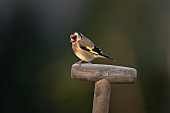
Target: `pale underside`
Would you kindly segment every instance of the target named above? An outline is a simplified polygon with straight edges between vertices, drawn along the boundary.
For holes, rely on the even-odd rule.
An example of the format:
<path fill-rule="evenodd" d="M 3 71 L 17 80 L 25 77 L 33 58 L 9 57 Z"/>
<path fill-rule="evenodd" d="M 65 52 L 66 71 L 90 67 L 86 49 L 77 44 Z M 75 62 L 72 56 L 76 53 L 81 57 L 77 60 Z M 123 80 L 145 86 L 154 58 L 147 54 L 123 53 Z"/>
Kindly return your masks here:
<path fill-rule="evenodd" d="M 83 50 L 80 48 L 78 43 L 74 43 L 76 44 L 72 45 L 72 48 L 77 57 L 84 61 L 89 62 L 95 59 L 96 58 L 105 58 L 103 56 L 97 55 L 94 54 L 87 51 Z"/>

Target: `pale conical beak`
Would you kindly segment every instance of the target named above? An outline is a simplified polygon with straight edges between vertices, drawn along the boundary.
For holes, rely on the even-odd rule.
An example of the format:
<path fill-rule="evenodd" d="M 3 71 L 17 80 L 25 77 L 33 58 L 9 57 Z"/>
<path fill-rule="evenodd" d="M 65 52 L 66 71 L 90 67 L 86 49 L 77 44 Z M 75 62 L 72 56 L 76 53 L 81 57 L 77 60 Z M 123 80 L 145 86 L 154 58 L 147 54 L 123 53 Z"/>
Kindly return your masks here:
<path fill-rule="evenodd" d="M 71 38 L 70 37 L 70 42 L 73 42 L 75 40 Z"/>

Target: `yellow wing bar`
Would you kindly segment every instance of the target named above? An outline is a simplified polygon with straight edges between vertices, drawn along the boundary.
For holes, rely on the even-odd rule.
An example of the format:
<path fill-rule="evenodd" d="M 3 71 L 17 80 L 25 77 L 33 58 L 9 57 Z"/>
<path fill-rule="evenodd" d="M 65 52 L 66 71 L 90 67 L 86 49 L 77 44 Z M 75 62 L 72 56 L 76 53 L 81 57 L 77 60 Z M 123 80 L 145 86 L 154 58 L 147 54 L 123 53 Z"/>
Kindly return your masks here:
<path fill-rule="evenodd" d="M 86 45 L 86 49 L 90 50 L 88 51 L 94 54 L 98 55 L 99 53 L 96 52 L 91 49 L 93 48 L 91 48 L 87 46 Z"/>

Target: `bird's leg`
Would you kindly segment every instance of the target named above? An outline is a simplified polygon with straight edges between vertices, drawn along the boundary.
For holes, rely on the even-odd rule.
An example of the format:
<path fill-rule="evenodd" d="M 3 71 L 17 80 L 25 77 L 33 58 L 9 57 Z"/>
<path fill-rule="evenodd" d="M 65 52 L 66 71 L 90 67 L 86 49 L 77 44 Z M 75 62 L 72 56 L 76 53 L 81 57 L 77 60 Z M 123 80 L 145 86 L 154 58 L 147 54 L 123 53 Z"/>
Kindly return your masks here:
<path fill-rule="evenodd" d="M 93 63 L 89 61 L 89 62 L 86 63 L 91 64 Z"/>
<path fill-rule="evenodd" d="M 81 61 L 76 62 L 76 64 L 80 64 L 83 60 L 79 60 Z"/>

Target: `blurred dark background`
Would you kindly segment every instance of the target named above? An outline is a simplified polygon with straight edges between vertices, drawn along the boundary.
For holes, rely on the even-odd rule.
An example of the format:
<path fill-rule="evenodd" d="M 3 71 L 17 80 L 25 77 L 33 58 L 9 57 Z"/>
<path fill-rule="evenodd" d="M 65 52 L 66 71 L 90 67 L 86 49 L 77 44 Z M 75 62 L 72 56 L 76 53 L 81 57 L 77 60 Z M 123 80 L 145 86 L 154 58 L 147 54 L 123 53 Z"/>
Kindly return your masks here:
<path fill-rule="evenodd" d="M 81 32 L 88 37 L 106 53 L 110 56 L 117 60 L 117 65 L 132 67 L 138 69 L 138 81 L 134 84 L 130 84 L 112 85 L 111 99 L 110 104 L 110 113 L 170 113 L 170 24 L 170 0 L 126 0 L 122 1 L 118 0 L 50 0 L 0 0 L 0 53 L 1 101 L 1 113 L 91 113 L 93 96 L 94 83 L 90 82 L 80 81 L 71 79 L 70 74 L 71 65 L 79 60 L 73 53 L 69 41 L 69 37 L 70 33 L 77 31 Z M 104 59 L 96 59 L 93 63 L 115 64 L 108 60 Z"/>

